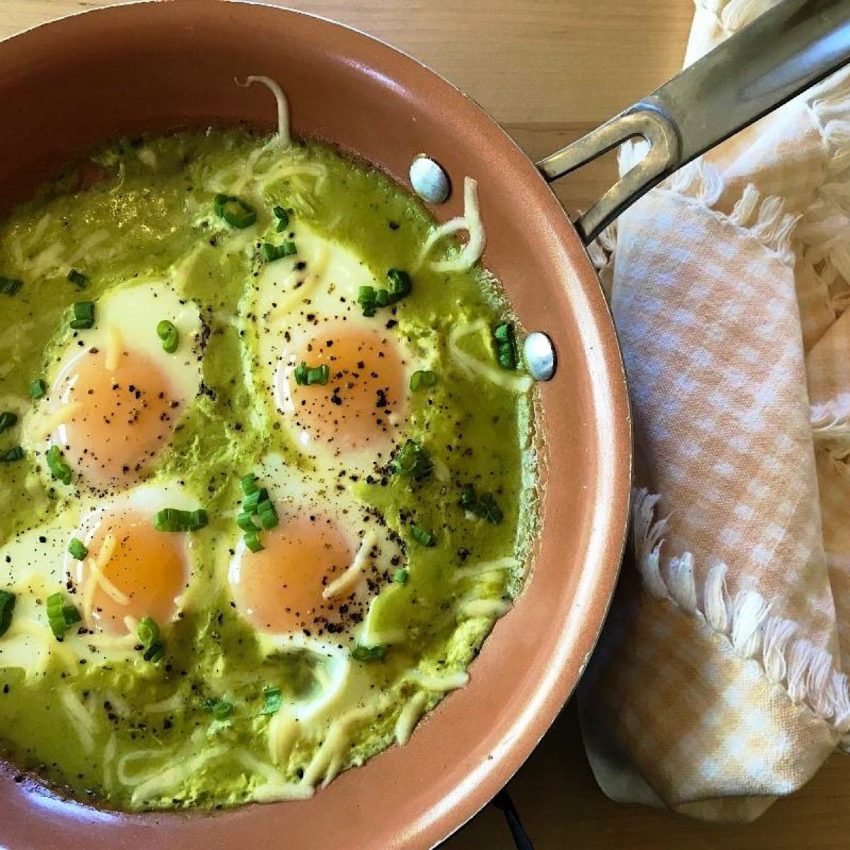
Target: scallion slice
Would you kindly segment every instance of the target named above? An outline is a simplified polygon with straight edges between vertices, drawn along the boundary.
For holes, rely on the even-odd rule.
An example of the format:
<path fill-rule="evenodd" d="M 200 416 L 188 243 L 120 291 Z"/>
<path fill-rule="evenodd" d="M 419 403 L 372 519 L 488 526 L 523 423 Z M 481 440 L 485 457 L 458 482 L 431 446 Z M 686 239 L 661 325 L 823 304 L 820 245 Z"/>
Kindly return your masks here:
<path fill-rule="evenodd" d="M 434 535 L 416 524 L 411 525 L 411 536 L 420 544 L 427 547 L 433 547 L 435 544 L 435 539 Z"/>
<path fill-rule="evenodd" d="M 263 530 L 269 530 L 278 526 L 279 522 L 279 518 L 275 508 L 271 501 L 266 500 L 258 505 L 258 514 L 261 526 Z"/>
<path fill-rule="evenodd" d="M 9 296 L 14 296 L 19 291 L 23 284 L 23 282 L 19 279 L 11 278 L 3 276 L 0 276 L 0 293 Z"/>
<path fill-rule="evenodd" d="M 419 444 L 412 440 L 406 440 L 397 453 L 395 460 L 395 473 L 404 477 L 411 477 L 420 481 L 429 477 L 433 468 L 433 464 L 426 450 Z"/>
<path fill-rule="evenodd" d="M 94 326 L 95 312 L 95 306 L 94 302 L 88 301 L 82 301 L 73 303 L 73 318 L 70 323 L 70 327 L 75 330 L 90 329 Z"/>
<path fill-rule="evenodd" d="M 358 298 L 357 299 L 362 309 L 364 317 L 370 317 L 375 315 L 377 304 L 377 293 L 375 288 L 369 285 L 359 286 Z"/>
<path fill-rule="evenodd" d="M 165 652 L 165 643 L 161 640 L 159 627 L 151 617 L 147 616 L 140 619 L 137 629 L 137 634 L 143 650 L 143 657 L 145 661 L 156 663 L 164 658 Z"/>
<path fill-rule="evenodd" d="M 253 554 L 263 550 L 264 548 L 261 542 L 257 531 L 249 531 L 244 534 L 243 539 L 246 546 Z"/>
<path fill-rule="evenodd" d="M 220 194 L 214 198 L 214 212 L 230 225 L 239 229 L 244 229 L 254 224 L 257 219 L 256 209 L 238 197 Z"/>
<path fill-rule="evenodd" d="M 286 209 L 280 206 L 275 206 L 273 209 L 273 213 L 278 220 L 276 228 L 276 232 L 283 232 L 287 227 L 289 223 L 289 215 Z"/>
<path fill-rule="evenodd" d="M 387 276 L 389 283 L 389 292 L 394 302 L 409 295 L 412 290 L 412 283 L 409 274 L 405 271 L 396 268 L 392 268 L 387 271 Z"/>
<path fill-rule="evenodd" d="M 79 538 L 72 538 L 68 547 L 68 551 L 72 558 L 80 561 L 85 559 L 88 554 L 88 549 Z"/>
<path fill-rule="evenodd" d="M 58 592 L 49 596 L 46 601 L 48 620 L 51 630 L 57 639 L 61 639 L 69 627 L 80 621 L 81 617 L 74 604 L 66 603 L 63 593 Z"/>
<path fill-rule="evenodd" d="M 504 517 L 503 511 L 491 494 L 484 494 L 478 495 L 472 485 L 467 485 L 461 490 L 460 505 L 465 509 L 493 524 L 500 524 Z"/>
<path fill-rule="evenodd" d="M 0 434 L 16 425 L 18 419 L 17 415 L 13 412 L 9 411 L 0 412 Z"/>
<path fill-rule="evenodd" d="M 16 597 L 14 593 L 0 589 L 0 638 L 8 631 L 11 624 L 13 614 L 16 601 Z"/>
<path fill-rule="evenodd" d="M 315 367 L 311 367 L 307 366 L 306 362 L 302 361 L 294 370 L 294 376 L 297 384 L 302 385 L 327 385 L 330 373 L 329 367 L 325 364 Z"/>
<path fill-rule="evenodd" d="M 167 353 L 173 353 L 177 350 L 179 343 L 179 333 L 177 328 L 171 321 L 163 320 L 157 324 L 156 329 L 157 335 L 162 342 L 162 348 Z"/>
<path fill-rule="evenodd" d="M 257 478 L 254 473 L 250 473 L 242 478 L 240 481 L 240 486 L 244 495 L 249 495 L 258 489 Z"/>
<path fill-rule="evenodd" d="M 21 446 L 16 446 L 9 449 L 4 452 L 0 453 L 0 463 L 11 463 L 23 459 L 25 453 Z"/>
<path fill-rule="evenodd" d="M 268 686 L 263 689 L 264 705 L 259 715 L 273 715 L 279 710 L 282 704 L 282 694 L 280 688 Z"/>
<path fill-rule="evenodd" d="M 187 532 L 199 530 L 208 524 L 208 515 L 204 509 L 189 511 L 171 508 L 166 508 L 157 512 L 154 516 L 154 526 L 157 530 L 165 532 Z"/>
<path fill-rule="evenodd" d="M 297 249 L 295 243 L 291 241 L 286 241 L 279 245 L 275 245 L 271 243 L 263 243 L 260 249 L 261 256 L 264 262 L 272 262 L 297 253 Z"/>
<path fill-rule="evenodd" d="M 362 662 L 371 662 L 383 660 L 386 653 L 386 647 L 382 645 L 377 645 L 370 647 L 359 645 L 352 650 L 351 655 L 354 660 Z"/>
<path fill-rule="evenodd" d="M 76 269 L 72 268 L 68 273 L 67 280 L 76 286 L 80 290 L 84 289 L 87 287 L 89 280 L 88 276 Z"/>
<path fill-rule="evenodd" d="M 395 583 L 403 585 L 406 584 L 409 578 L 409 574 L 407 570 L 403 568 L 398 568 L 400 569 L 396 569 L 393 575 L 393 580 Z"/>
<path fill-rule="evenodd" d="M 67 485 L 71 482 L 73 475 L 71 468 L 63 459 L 61 451 L 58 446 L 52 445 L 48 450 L 46 454 L 46 461 L 49 469 L 53 477 L 58 480 Z"/>
<path fill-rule="evenodd" d="M 505 369 L 512 370 L 516 369 L 519 363 L 519 358 L 515 333 L 514 328 L 512 323 L 502 323 L 495 328 L 493 332 L 493 339 L 496 358 L 500 366 Z"/>
<path fill-rule="evenodd" d="M 40 378 L 32 380 L 28 388 L 29 394 L 33 399 L 41 399 L 46 393 L 46 384 L 44 380 Z"/>
<path fill-rule="evenodd" d="M 215 720 L 222 721 L 227 720 L 233 712 L 233 704 L 221 698 L 209 699 L 205 700 L 203 705 L 204 709 L 212 714 Z"/>
<path fill-rule="evenodd" d="M 436 385 L 437 381 L 437 377 L 434 372 L 427 370 L 418 370 L 413 373 L 410 380 L 410 387 L 411 391 L 417 391 L 421 388 L 430 388 Z"/>

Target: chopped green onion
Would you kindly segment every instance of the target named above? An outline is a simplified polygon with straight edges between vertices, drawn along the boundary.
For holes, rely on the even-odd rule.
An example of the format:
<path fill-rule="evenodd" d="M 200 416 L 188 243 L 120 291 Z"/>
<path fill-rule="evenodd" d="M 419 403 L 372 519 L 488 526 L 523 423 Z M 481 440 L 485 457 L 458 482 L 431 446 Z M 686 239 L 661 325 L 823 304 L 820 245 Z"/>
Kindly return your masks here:
<path fill-rule="evenodd" d="M 223 699 L 209 699 L 204 702 L 204 709 L 211 712 L 214 718 L 219 721 L 223 721 L 229 718 L 233 711 L 233 705 L 229 702 Z"/>
<path fill-rule="evenodd" d="M 279 518 L 275 508 L 271 501 L 265 501 L 259 504 L 258 512 L 261 526 L 265 530 L 269 530 L 278 526 L 279 522 Z"/>
<path fill-rule="evenodd" d="M 162 342 L 162 348 L 167 353 L 174 353 L 177 349 L 179 342 L 179 334 L 178 330 L 174 324 L 167 320 L 162 320 L 157 324 L 156 329 L 157 335 Z"/>
<path fill-rule="evenodd" d="M 9 463 L 21 460 L 24 456 L 24 450 L 20 445 L 15 447 L 11 448 L 0 454 L 0 463 Z"/>
<path fill-rule="evenodd" d="M 161 660 L 165 654 L 165 644 L 160 638 L 160 633 L 159 628 L 155 621 L 147 616 L 140 619 L 137 629 L 137 634 L 143 649 L 143 660 L 155 663 Z"/>
<path fill-rule="evenodd" d="M 49 596 L 46 601 L 48 620 L 51 630 L 57 639 L 61 639 L 69 627 L 80 621 L 81 617 L 73 604 L 66 604 L 64 596 L 60 591 Z"/>
<path fill-rule="evenodd" d="M 236 525 L 244 532 L 256 532 L 258 529 L 254 521 L 254 514 L 250 512 L 240 512 L 236 518 Z"/>
<path fill-rule="evenodd" d="M 413 440 L 407 440 L 398 451 L 395 461 L 395 473 L 405 477 L 411 477 L 417 480 L 423 480 L 429 477 L 433 468 L 433 464 L 426 450 Z"/>
<path fill-rule="evenodd" d="M 297 384 L 302 385 L 311 385 L 315 384 L 324 385 L 328 383 L 330 373 L 329 367 L 325 364 L 315 367 L 308 367 L 306 362 L 302 361 L 294 370 L 294 376 Z"/>
<path fill-rule="evenodd" d="M 297 253 L 297 249 L 295 243 L 291 241 L 286 241 L 279 245 L 275 245 L 271 243 L 263 243 L 260 249 L 261 256 L 264 262 L 272 262 Z"/>
<path fill-rule="evenodd" d="M 280 689 L 275 687 L 265 687 L 263 691 L 264 704 L 263 708 L 260 712 L 261 715 L 273 715 L 279 710 L 282 704 L 282 694 Z"/>
<path fill-rule="evenodd" d="M 434 535 L 414 523 L 411 527 L 411 536 L 422 545 L 428 547 L 433 547 L 435 544 L 435 539 Z"/>
<path fill-rule="evenodd" d="M 364 317 L 370 317 L 375 315 L 376 309 L 376 303 L 377 294 L 375 288 L 371 286 L 366 285 L 360 287 L 357 300 L 362 308 Z"/>
<path fill-rule="evenodd" d="M 502 522 L 504 516 L 503 512 L 491 494 L 485 494 L 479 497 L 478 504 L 475 512 L 489 523 L 498 524 Z"/>
<path fill-rule="evenodd" d="M 94 326 L 95 307 L 94 302 L 88 301 L 82 301 L 73 303 L 73 318 L 70 323 L 70 327 L 76 330 L 89 329 Z"/>
<path fill-rule="evenodd" d="M 289 214 L 282 206 L 274 206 L 273 212 L 278 221 L 276 228 L 276 232 L 283 232 L 287 227 L 289 223 Z"/>
<path fill-rule="evenodd" d="M 410 387 L 411 391 L 417 391 L 421 388 L 429 388 L 435 386 L 437 382 L 437 377 L 434 372 L 427 370 L 418 370 L 413 373 L 410 380 Z"/>
<path fill-rule="evenodd" d="M 46 384 L 44 380 L 40 378 L 32 380 L 29 386 L 29 395 L 34 399 L 41 399 L 46 393 Z"/>
<path fill-rule="evenodd" d="M 240 486 L 244 495 L 249 495 L 258 489 L 256 482 L 257 479 L 255 473 L 250 473 L 242 478 L 240 481 Z"/>
<path fill-rule="evenodd" d="M 170 508 L 166 508 L 157 512 L 154 517 L 154 526 L 157 530 L 165 532 L 185 532 L 199 530 L 208 524 L 208 513 L 203 509 L 188 511 Z"/>
<path fill-rule="evenodd" d="M 58 446 L 52 445 L 48 450 L 46 454 L 46 461 L 52 475 L 56 479 L 67 485 L 71 482 L 73 475 L 71 468 L 64 460 Z"/>
<path fill-rule="evenodd" d="M 243 229 L 255 224 L 257 217 L 256 210 L 240 198 L 223 194 L 219 194 L 214 198 L 214 212 L 230 225 L 239 229 Z"/>
<path fill-rule="evenodd" d="M 266 502 L 269 498 L 267 488 L 259 488 L 247 495 L 243 501 L 242 507 L 244 512 L 255 514 L 261 502 Z"/>
<path fill-rule="evenodd" d="M 362 662 L 369 662 L 383 660 L 386 653 L 386 648 L 382 645 L 377 645 L 370 647 L 359 645 L 352 650 L 351 655 L 354 660 Z"/>
<path fill-rule="evenodd" d="M 24 283 L 20 279 L 16 279 L 0 276 L 0 293 L 9 296 L 14 296 L 20 289 Z"/>
<path fill-rule="evenodd" d="M 15 594 L 4 590 L 0 590 L 0 638 L 9 630 L 11 622 L 16 600 Z"/>
<path fill-rule="evenodd" d="M 460 500 L 460 505 L 465 509 L 484 519 L 492 524 L 500 524 L 504 517 L 503 512 L 492 495 L 488 494 L 477 495 L 472 485 L 467 485 L 462 490 Z"/>
<path fill-rule="evenodd" d="M 18 419 L 17 415 L 13 412 L 8 411 L 0 413 L 0 434 L 13 427 L 17 423 Z"/>
<path fill-rule="evenodd" d="M 405 271 L 391 267 L 386 274 L 389 281 L 389 292 L 394 302 L 409 295 L 412 290 L 412 284 L 409 274 Z"/>
<path fill-rule="evenodd" d="M 243 539 L 246 546 L 253 554 L 263 550 L 264 548 L 259 538 L 257 531 L 249 531 L 244 534 Z"/>
<path fill-rule="evenodd" d="M 67 280 L 76 286 L 80 290 L 84 289 L 87 287 L 89 280 L 88 276 L 76 269 L 71 269 L 67 276 Z"/>
<path fill-rule="evenodd" d="M 516 338 L 514 328 L 512 323 L 502 323 L 496 327 L 493 333 L 494 346 L 498 363 L 502 368 L 512 370 L 517 368 L 519 360 Z"/>
<path fill-rule="evenodd" d="M 408 570 L 401 568 L 396 569 L 393 575 L 393 582 L 403 585 L 407 583 L 409 576 Z"/>
<path fill-rule="evenodd" d="M 76 560 L 84 560 L 88 554 L 88 548 L 77 538 L 72 538 L 68 547 L 69 554 Z"/>

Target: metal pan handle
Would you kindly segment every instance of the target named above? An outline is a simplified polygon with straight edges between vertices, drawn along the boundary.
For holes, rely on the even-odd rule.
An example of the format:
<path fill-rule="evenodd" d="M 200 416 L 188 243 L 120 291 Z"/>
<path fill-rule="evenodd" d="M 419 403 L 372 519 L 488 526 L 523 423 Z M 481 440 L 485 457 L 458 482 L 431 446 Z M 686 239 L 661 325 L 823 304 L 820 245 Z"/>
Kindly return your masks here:
<path fill-rule="evenodd" d="M 650 145 L 649 153 L 574 223 L 585 245 L 591 241 L 613 220 L 652 187 L 690 161 L 850 62 L 850 0 L 784 0 L 644 99 L 590 133 L 536 164 L 549 183 L 635 137 L 644 138 Z"/>

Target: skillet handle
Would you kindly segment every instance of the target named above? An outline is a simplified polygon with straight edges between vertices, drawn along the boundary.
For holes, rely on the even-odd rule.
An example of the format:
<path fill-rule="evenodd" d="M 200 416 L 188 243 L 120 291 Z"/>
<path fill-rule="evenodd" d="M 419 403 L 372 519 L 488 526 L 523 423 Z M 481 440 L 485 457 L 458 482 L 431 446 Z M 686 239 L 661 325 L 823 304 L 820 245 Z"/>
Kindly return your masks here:
<path fill-rule="evenodd" d="M 536 164 L 549 183 L 633 138 L 641 137 L 650 144 L 649 152 L 574 223 L 584 243 L 588 244 L 613 220 L 652 187 L 690 161 L 850 62 L 850 0 L 784 0 L 644 99 L 590 133 Z"/>

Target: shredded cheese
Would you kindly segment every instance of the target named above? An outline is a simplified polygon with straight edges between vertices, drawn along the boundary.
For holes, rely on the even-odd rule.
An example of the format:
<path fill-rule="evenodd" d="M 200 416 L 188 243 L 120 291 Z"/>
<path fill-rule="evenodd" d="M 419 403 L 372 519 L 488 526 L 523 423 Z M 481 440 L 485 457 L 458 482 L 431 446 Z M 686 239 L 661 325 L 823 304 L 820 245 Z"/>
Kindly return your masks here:
<path fill-rule="evenodd" d="M 289 783 L 280 772 L 270 765 L 258 759 L 246 750 L 240 750 L 234 754 L 236 758 L 249 773 L 259 775 L 266 779 L 266 782 L 255 789 L 252 794 L 253 799 L 262 802 L 281 800 L 309 799 L 314 793 L 314 789 L 305 783 Z"/>
<path fill-rule="evenodd" d="M 464 338 L 477 333 L 487 335 L 490 331 L 488 323 L 484 318 L 471 322 L 453 327 L 448 336 L 448 345 L 451 356 L 468 377 L 478 376 L 486 379 L 507 390 L 519 393 L 526 393 L 532 385 L 532 380 L 529 376 L 514 374 L 495 365 L 483 362 L 460 348 L 460 341 Z"/>
<path fill-rule="evenodd" d="M 299 725 L 299 720 L 286 710 L 280 710 L 273 716 L 269 725 L 268 736 L 269 749 L 272 762 L 276 765 L 284 764 L 288 761 L 292 748 L 298 735 Z"/>
<path fill-rule="evenodd" d="M 458 689 L 464 687 L 469 681 L 469 675 L 464 671 L 444 675 L 424 673 L 417 670 L 413 670 L 404 677 L 405 680 L 417 685 L 427 691 L 442 692 L 446 692 Z"/>
<path fill-rule="evenodd" d="M 103 784 L 105 788 L 109 787 L 111 774 L 117 751 L 117 737 L 114 732 L 110 737 L 102 754 L 103 770 Z"/>
<path fill-rule="evenodd" d="M 464 603 L 460 607 L 460 613 L 470 618 L 477 617 L 501 617 L 511 608 L 511 604 L 505 601 L 496 599 L 474 599 Z"/>
<path fill-rule="evenodd" d="M 137 155 L 139 160 L 153 170 L 157 169 L 157 157 L 155 151 L 148 147 L 144 147 L 139 150 Z"/>
<path fill-rule="evenodd" d="M 136 786 L 131 798 L 132 803 L 137 805 L 141 803 L 170 793 L 182 783 L 200 770 L 209 762 L 219 758 L 227 752 L 228 748 L 222 744 L 192 758 L 182 759 L 179 763 L 167 768 Z"/>
<path fill-rule="evenodd" d="M 335 721 L 322 744 L 305 770 L 303 781 L 314 788 L 321 779 L 322 787 L 326 787 L 341 770 L 343 758 L 351 743 L 355 726 L 372 720 L 377 712 L 377 708 L 372 706 L 367 707 L 350 711 Z"/>
<path fill-rule="evenodd" d="M 493 572 L 511 570 L 519 566 L 519 561 L 513 557 L 506 557 L 467 566 L 456 569 L 453 575 L 456 580 L 462 580 L 467 578 L 471 578 Z"/>
<path fill-rule="evenodd" d="M 267 87 L 274 95 L 277 105 L 277 126 L 276 143 L 289 147 L 292 143 L 289 122 L 289 111 L 287 99 L 281 87 L 275 80 L 267 76 L 249 75 L 244 83 L 235 78 L 236 85 L 247 88 L 255 83 L 259 83 Z"/>
<path fill-rule="evenodd" d="M 69 688 L 63 688 L 61 695 L 61 699 L 63 706 L 71 719 L 84 751 L 87 755 L 94 750 L 94 722 L 92 717 L 81 700 Z"/>
<path fill-rule="evenodd" d="M 91 558 L 87 561 L 89 573 L 83 598 L 83 607 L 86 623 L 91 622 L 93 599 L 97 587 L 102 587 L 105 593 L 119 605 L 125 606 L 130 603 L 130 599 L 113 584 L 105 575 L 103 571 L 113 556 L 117 548 L 117 538 L 109 533 L 104 539 L 96 558 Z"/>
<path fill-rule="evenodd" d="M 109 231 L 102 229 L 94 232 L 81 243 L 77 251 L 71 255 L 67 264 L 72 267 L 81 259 L 86 256 L 95 248 L 109 240 L 110 236 Z"/>
<path fill-rule="evenodd" d="M 351 564 L 342 575 L 325 587 L 322 594 L 324 599 L 331 599 L 337 596 L 350 594 L 363 578 L 364 570 L 369 558 L 370 553 L 378 541 L 377 533 L 370 529 L 365 533 L 360 546 Z"/>
<path fill-rule="evenodd" d="M 34 438 L 33 442 L 39 442 L 47 438 L 50 434 L 83 409 L 83 404 L 80 402 L 72 402 L 56 410 L 38 417 L 33 423 Z"/>
<path fill-rule="evenodd" d="M 128 766 L 135 762 L 159 759 L 167 755 L 166 751 L 159 749 L 148 749 L 144 750 L 137 750 L 126 754 L 120 758 L 117 765 L 116 776 L 119 782 L 126 787 L 133 787 L 141 784 L 159 773 L 159 768 L 138 774 L 128 772 Z"/>
<path fill-rule="evenodd" d="M 109 371 L 117 370 L 122 352 L 123 342 L 119 328 L 115 323 L 110 323 L 107 328 L 105 362 L 105 368 Z"/>
<path fill-rule="evenodd" d="M 415 727 L 421 718 L 424 712 L 428 697 L 425 691 L 419 691 L 410 699 L 399 714 L 396 722 L 395 731 L 396 742 L 400 745 L 405 745 L 409 740 Z"/>
<path fill-rule="evenodd" d="M 433 229 L 424 243 L 419 256 L 417 265 L 419 268 L 438 241 L 461 230 L 468 230 L 468 240 L 456 257 L 440 261 L 432 261 L 430 265 L 433 270 L 441 272 L 461 272 L 469 269 L 482 257 L 486 243 L 486 237 L 481 217 L 477 186 L 477 181 L 469 177 L 464 178 L 464 214 L 449 220 Z"/>
<path fill-rule="evenodd" d="M 166 713 L 181 710 L 185 707 L 185 699 L 181 692 L 177 691 L 170 697 L 154 703 L 150 703 L 143 707 L 143 711 L 147 713 Z"/>

